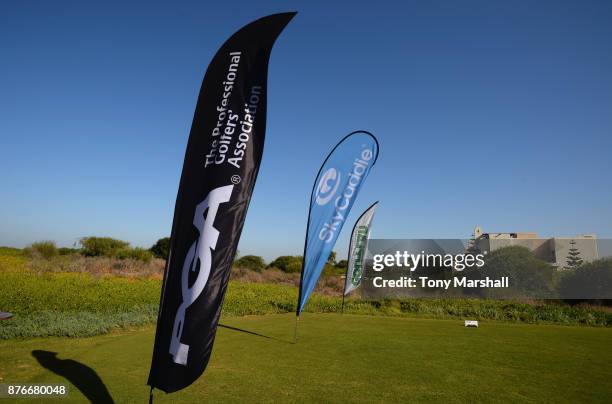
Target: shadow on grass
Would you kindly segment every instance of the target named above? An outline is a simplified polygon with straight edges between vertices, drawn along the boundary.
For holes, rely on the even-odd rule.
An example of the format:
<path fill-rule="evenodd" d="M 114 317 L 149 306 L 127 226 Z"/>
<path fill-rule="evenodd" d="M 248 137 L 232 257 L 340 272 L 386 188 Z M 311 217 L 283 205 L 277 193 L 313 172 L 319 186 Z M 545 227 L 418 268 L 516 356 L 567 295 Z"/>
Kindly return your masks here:
<path fill-rule="evenodd" d="M 57 359 L 57 352 L 52 352 L 41 350 L 35 350 L 30 353 L 39 362 L 41 366 L 66 379 L 77 388 L 93 403 L 113 403 L 113 400 L 107 388 L 94 370 L 86 365 L 71 359 Z"/>
<path fill-rule="evenodd" d="M 219 327 L 235 331 L 241 332 L 252 335 L 268 339 L 291 344 L 292 342 L 277 338 L 269 336 L 255 332 L 239 328 L 226 325 L 222 324 L 218 324 L 218 328 Z"/>

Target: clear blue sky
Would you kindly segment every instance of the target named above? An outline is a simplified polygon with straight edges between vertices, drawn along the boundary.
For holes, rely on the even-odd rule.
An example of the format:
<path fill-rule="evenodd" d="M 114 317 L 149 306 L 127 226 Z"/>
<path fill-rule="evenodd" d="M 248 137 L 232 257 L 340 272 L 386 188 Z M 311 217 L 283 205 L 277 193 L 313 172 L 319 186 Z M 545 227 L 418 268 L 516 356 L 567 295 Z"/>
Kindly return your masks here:
<path fill-rule="evenodd" d="M 379 136 L 381 155 L 356 202 L 336 250 L 345 256 L 349 229 L 359 213 L 376 199 L 382 200 L 372 233 L 376 238 L 468 237 L 477 223 L 487 231 L 535 231 L 543 235 L 595 234 L 612 238 L 612 2 L 606 1 L 379 1 L 375 2 L 279 1 L 139 3 L 123 2 L 11 1 L 0 6 L 0 245 L 23 246 L 36 240 L 51 239 L 68 246 L 81 236 L 109 235 L 146 247 L 169 233 L 184 151 L 202 76 L 217 47 L 238 28 L 256 18 L 275 12 L 298 10 L 298 14 L 278 40 L 270 62 L 267 137 L 263 161 L 239 249 L 268 258 L 283 254 L 302 254 L 309 195 L 316 172 L 329 149 L 350 130 L 367 129 Z"/>

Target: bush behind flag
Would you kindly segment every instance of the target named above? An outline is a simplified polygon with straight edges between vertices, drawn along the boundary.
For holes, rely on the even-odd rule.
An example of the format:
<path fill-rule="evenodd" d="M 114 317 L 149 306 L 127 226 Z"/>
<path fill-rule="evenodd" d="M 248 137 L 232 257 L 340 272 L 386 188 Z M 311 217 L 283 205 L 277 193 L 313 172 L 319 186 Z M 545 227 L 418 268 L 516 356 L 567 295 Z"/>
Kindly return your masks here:
<path fill-rule="evenodd" d="M 345 281 L 344 293 L 345 297 L 360 286 L 365 268 L 365 263 L 367 251 L 368 240 L 370 236 L 371 229 L 371 225 L 378 203 L 378 201 L 372 205 L 359 217 L 354 226 L 351 236 Z"/>
<path fill-rule="evenodd" d="M 306 236 L 297 312 L 298 317 L 302 311 L 320 276 L 361 187 L 378 156 L 379 148 L 377 140 L 371 133 L 364 131 L 357 131 L 349 134 L 338 143 L 327 157 L 319 171 L 311 195 L 309 215 Z"/>
<path fill-rule="evenodd" d="M 259 168 L 263 149 L 266 123 L 267 75 L 269 58 L 274 41 L 296 13 L 283 13 L 264 17 L 245 26 L 226 41 L 215 55 L 206 72 L 200 92 L 189 137 L 175 208 L 169 255 L 166 265 L 151 368 L 148 381 L 149 386 L 172 392 L 186 387 L 200 376 L 208 364 L 232 264 Z"/>

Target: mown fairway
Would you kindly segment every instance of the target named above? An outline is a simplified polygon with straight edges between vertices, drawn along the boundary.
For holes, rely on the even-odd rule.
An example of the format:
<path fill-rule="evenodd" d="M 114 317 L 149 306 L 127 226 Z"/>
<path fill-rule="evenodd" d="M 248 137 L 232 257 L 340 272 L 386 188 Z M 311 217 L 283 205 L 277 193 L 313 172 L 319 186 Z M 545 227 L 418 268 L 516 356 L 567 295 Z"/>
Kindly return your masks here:
<path fill-rule="evenodd" d="M 612 397 L 612 329 L 604 328 L 513 324 L 497 322 L 484 322 L 479 329 L 464 329 L 461 321 L 306 313 L 300 321 L 298 344 L 292 344 L 294 316 L 289 314 L 246 317 L 225 317 L 221 324 L 265 335 L 269 338 L 220 327 L 210 366 L 204 376 L 184 391 L 169 396 L 157 391 L 155 402 L 276 402 L 301 401 L 329 402 L 424 401 L 455 402 L 475 401 L 582 402 L 609 402 Z M 96 372 L 114 400 L 119 403 L 148 401 L 148 389 L 145 385 L 151 354 L 154 329 L 148 328 L 81 339 L 54 338 L 0 341 L 0 383 L 67 383 L 66 379 L 42 367 L 32 355 L 32 350 L 56 351 L 59 359 L 76 361 L 59 365 L 65 368 L 58 373 L 72 373 L 67 367 L 81 369 L 70 376 L 77 379 L 86 377 L 79 364 L 87 366 Z M 84 395 L 72 385 L 69 402 L 86 401 Z M 92 395 L 100 388 L 90 379 L 84 388 Z"/>

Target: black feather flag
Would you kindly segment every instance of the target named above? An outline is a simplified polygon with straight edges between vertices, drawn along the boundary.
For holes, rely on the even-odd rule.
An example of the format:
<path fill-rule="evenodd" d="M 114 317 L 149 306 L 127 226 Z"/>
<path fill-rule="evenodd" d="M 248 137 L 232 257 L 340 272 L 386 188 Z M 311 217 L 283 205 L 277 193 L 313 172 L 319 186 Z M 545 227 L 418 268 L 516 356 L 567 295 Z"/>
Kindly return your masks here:
<path fill-rule="evenodd" d="M 188 386 L 202 374 L 209 362 L 233 259 L 235 255 L 262 157 L 266 124 L 267 76 L 269 58 L 274 41 L 296 13 L 283 13 L 264 17 L 245 26 L 228 39 L 218 51 L 207 69 L 199 95 L 188 143 L 176 203 L 170 245 L 163 285 L 151 368 L 148 381 L 149 385 L 167 392 L 173 392 Z"/>

